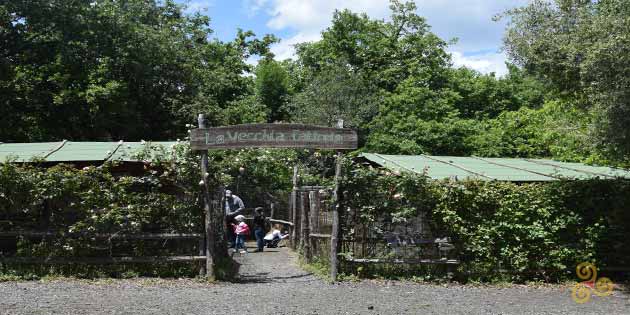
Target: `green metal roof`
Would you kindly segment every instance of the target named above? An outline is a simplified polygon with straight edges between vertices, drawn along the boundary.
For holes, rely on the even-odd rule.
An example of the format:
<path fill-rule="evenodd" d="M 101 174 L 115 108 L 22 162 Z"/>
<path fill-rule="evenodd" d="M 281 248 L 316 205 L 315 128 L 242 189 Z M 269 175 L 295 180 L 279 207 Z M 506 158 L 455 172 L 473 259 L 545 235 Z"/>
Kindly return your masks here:
<path fill-rule="evenodd" d="M 63 141 L 61 142 L 31 143 L 0 143 L 0 162 L 10 161 L 23 162 L 39 161 L 54 162 L 91 162 L 119 160 L 120 161 L 138 161 L 137 154 L 148 149 L 152 157 L 156 152 L 156 148 L 162 146 L 168 149 L 177 142 L 172 141 L 160 142 L 125 142 L 121 141 L 117 142 L 79 142 Z"/>
<path fill-rule="evenodd" d="M 425 173 L 432 179 L 471 179 L 528 182 L 557 180 L 563 178 L 585 179 L 594 178 L 623 178 L 630 179 L 630 171 L 600 166 L 591 166 L 579 163 L 569 163 L 543 159 L 463 157 L 417 155 L 415 156 L 362 153 L 361 157 L 396 172 L 406 172 Z M 51 162 L 100 162 L 116 160 L 121 161 L 139 161 L 138 154 L 148 149 L 149 159 L 157 153 L 158 148 L 162 147 L 168 149 L 179 142 L 174 141 L 154 142 L 79 142 L 63 141 L 61 142 L 29 143 L 0 143 L 0 162 L 8 161 L 29 162 L 36 160 Z"/>
<path fill-rule="evenodd" d="M 448 178 L 460 180 L 467 179 L 490 180 L 522 182 L 552 181 L 564 178 L 579 179 L 602 178 L 623 178 L 630 179 L 630 171 L 600 166 L 591 166 L 579 163 L 571 163 L 561 162 L 545 159 L 461 157 L 417 155 L 413 156 L 399 155 L 389 155 L 369 153 L 362 153 L 361 157 L 395 172 L 412 172 L 421 174 L 426 172 L 426 175 L 433 179 L 444 179 Z"/>

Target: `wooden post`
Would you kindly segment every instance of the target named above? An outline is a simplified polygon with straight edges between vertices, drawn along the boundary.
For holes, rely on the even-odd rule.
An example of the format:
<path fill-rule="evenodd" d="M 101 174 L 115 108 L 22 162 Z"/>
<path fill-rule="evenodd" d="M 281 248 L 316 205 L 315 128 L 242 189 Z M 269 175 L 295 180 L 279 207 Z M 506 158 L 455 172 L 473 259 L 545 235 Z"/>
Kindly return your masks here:
<path fill-rule="evenodd" d="M 318 251 L 318 240 L 310 235 L 314 233 L 321 233 L 318 222 L 319 218 L 319 191 L 311 190 L 309 193 L 310 208 L 309 210 L 309 245 L 310 257 L 314 256 Z"/>
<path fill-rule="evenodd" d="M 214 256 L 215 240 L 212 222 L 211 207 L 211 200 L 208 182 L 209 177 L 208 168 L 208 154 L 206 149 L 201 152 L 201 180 L 200 185 L 202 189 L 204 207 L 205 223 L 204 221 L 206 240 L 205 245 L 206 267 L 206 277 L 211 280 L 215 279 L 214 261 L 213 260 Z M 198 124 L 199 128 L 205 128 L 205 118 L 203 114 L 198 114 Z"/>
<path fill-rule="evenodd" d="M 330 271 L 331 281 L 336 281 L 338 272 L 338 240 L 340 227 L 339 212 L 340 205 L 339 190 L 339 183 L 341 175 L 342 160 L 343 156 L 341 151 L 337 151 L 337 155 L 335 172 L 333 198 L 334 202 L 332 210 L 332 225 L 331 236 L 330 259 Z M 339 128 L 343 128 L 343 120 L 339 120 L 337 127 Z"/>
<path fill-rule="evenodd" d="M 301 207 L 301 229 L 302 233 L 300 242 L 304 258 L 307 263 L 310 262 L 310 232 L 309 221 L 308 198 L 308 194 L 305 192 L 300 192 L 301 200 L 300 209 Z"/>
<path fill-rule="evenodd" d="M 311 233 L 320 233 L 319 226 L 319 202 L 320 200 L 319 195 L 319 191 L 311 190 L 309 191 L 310 211 L 310 219 L 309 225 Z"/>
<path fill-rule="evenodd" d="M 269 218 L 272 219 L 274 218 L 274 214 L 275 210 L 274 202 L 272 200 L 270 203 L 270 214 Z"/>
<path fill-rule="evenodd" d="M 291 217 L 290 219 L 294 225 L 292 230 L 291 239 L 291 243 L 294 249 L 298 248 L 297 247 L 297 235 L 298 231 L 297 212 L 297 194 L 298 186 L 297 188 L 298 180 L 298 167 L 296 164 L 293 169 L 293 186 L 291 194 L 291 199 L 290 203 L 291 209 Z"/>
<path fill-rule="evenodd" d="M 206 249 L 205 244 L 205 240 L 204 238 L 200 238 L 199 241 L 198 249 L 199 253 L 199 256 L 205 256 L 205 251 Z M 202 263 L 199 271 L 199 276 L 205 276 L 207 271 L 206 268 L 207 263 L 203 262 L 205 263 Z"/>

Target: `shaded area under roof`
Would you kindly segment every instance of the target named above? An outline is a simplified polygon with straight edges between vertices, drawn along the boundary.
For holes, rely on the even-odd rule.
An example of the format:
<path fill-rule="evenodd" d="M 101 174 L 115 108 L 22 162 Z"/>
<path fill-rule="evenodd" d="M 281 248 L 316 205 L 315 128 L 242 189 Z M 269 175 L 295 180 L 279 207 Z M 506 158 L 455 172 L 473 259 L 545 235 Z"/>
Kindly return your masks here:
<path fill-rule="evenodd" d="M 169 148 L 173 145 L 179 143 L 174 141 L 156 142 L 80 142 L 62 141 L 60 142 L 32 143 L 0 143 L 0 162 L 10 161 L 21 162 L 41 161 L 50 162 L 96 162 L 115 161 L 135 162 L 139 161 L 138 155 L 143 152 L 148 153 L 152 157 L 160 147 Z"/>
<path fill-rule="evenodd" d="M 412 156 L 406 155 L 389 155 L 369 153 L 363 153 L 358 157 L 396 172 L 411 172 L 420 174 L 424 173 L 432 179 L 451 179 L 462 180 L 467 179 L 521 182 L 529 182 L 552 181 L 565 178 L 572 179 L 588 179 L 595 178 L 606 179 L 621 178 L 630 179 L 630 171 L 600 166 L 591 166 L 579 163 L 571 163 L 561 162 L 545 159 L 501 158 L 461 157 L 416 155 Z"/>

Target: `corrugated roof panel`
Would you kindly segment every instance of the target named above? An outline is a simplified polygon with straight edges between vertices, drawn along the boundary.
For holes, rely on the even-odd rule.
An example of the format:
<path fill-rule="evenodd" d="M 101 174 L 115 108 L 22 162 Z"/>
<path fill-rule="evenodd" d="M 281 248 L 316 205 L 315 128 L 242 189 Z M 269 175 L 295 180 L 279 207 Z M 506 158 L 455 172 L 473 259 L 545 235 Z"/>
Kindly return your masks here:
<path fill-rule="evenodd" d="M 538 161 L 558 166 L 559 167 L 573 169 L 573 170 L 585 172 L 592 175 L 593 177 L 608 178 L 614 177 L 615 178 L 626 178 L 630 179 L 630 172 L 625 170 L 601 166 L 595 166 L 587 165 L 579 163 L 567 162 L 561 162 L 550 160 L 536 160 Z"/>
<path fill-rule="evenodd" d="M 75 142 L 68 141 L 64 142 L 30 143 L 11 143 L 0 144 L 0 163 L 9 159 L 13 159 L 19 162 L 28 162 L 35 158 L 42 158 L 46 157 L 44 161 L 52 162 L 103 161 L 108 160 L 131 161 L 137 161 L 138 154 L 147 148 L 148 144 L 151 148 L 149 160 L 153 159 L 162 146 L 167 151 L 178 142 L 172 141 L 150 142 Z"/>
<path fill-rule="evenodd" d="M 420 156 L 388 155 L 367 153 L 362 155 L 371 160 L 367 155 L 375 159 L 375 162 L 388 168 L 400 171 L 404 170 L 421 174 L 426 170 L 427 176 L 433 179 L 454 178 L 463 179 L 467 178 L 486 179 L 451 165 L 450 164 L 437 161 L 428 157 Z"/>
<path fill-rule="evenodd" d="M 566 163 L 543 159 L 493 158 L 434 156 L 409 156 L 374 154 L 365 153 L 360 156 L 390 169 L 403 170 L 420 173 L 426 168 L 428 176 L 433 179 L 441 179 L 452 178 L 463 179 L 472 178 L 476 179 L 523 182 L 542 181 L 551 181 L 563 178 L 581 179 L 622 177 L 630 179 L 630 171 L 604 167 L 590 166 L 578 163 Z"/>
<path fill-rule="evenodd" d="M 401 166 L 400 165 L 383 158 L 382 155 L 378 154 L 366 153 L 360 154 L 367 159 L 391 170 L 394 171 L 398 172 L 403 171 L 410 171 Z"/>
<path fill-rule="evenodd" d="M 394 171 L 407 171 L 421 174 L 426 172 L 429 177 L 435 179 L 443 179 L 447 178 L 513 181 L 546 181 L 567 178 L 585 179 L 590 178 L 607 178 L 620 177 L 630 179 L 630 171 L 598 166 L 590 166 L 578 163 L 567 163 L 544 159 L 485 158 L 471 157 L 430 156 L 423 155 L 413 156 L 364 153 L 361 156 Z M 55 162 L 120 160 L 121 161 L 137 161 L 139 153 L 150 147 L 150 156 L 144 159 L 152 160 L 163 148 L 167 153 L 177 142 L 173 141 L 153 142 L 124 142 L 61 142 L 0 144 L 0 162 L 11 158 L 19 162 L 28 162 L 37 157 L 42 158 L 46 157 L 46 161 Z"/>
<path fill-rule="evenodd" d="M 565 178 L 585 179 L 593 177 L 586 173 L 585 173 L 558 167 L 557 166 L 541 163 L 537 163 L 535 159 L 528 160 L 516 158 L 487 158 L 487 160 L 497 163 L 505 165 L 510 167 L 524 169 L 558 179 Z"/>
<path fill-rule="evenodd" d="M 144 143 L 138 142 L 123 142 L 114 153 L 114 154 L 110 156 L 109 160 L 128 161 L 137 161 L 136 155 L 144 150 L 146 146 Z"/>
<path fill-rule="evenodd" d="M 448 178 L 459 179 L 467 179 L 488 180 L 492 179 L 479 172 L 475 172 L 465 167 L 460 166 L 458 163 L 453 163 L 452 158 L 448 157 L 424 156 L 419 156 L 418 160 L 421 164 L 414 166 L 421 169 L 425 167 L 422 164 L 425 164 L 429 174 L 431 178 L 438 179 Z M 406 157 L 411 161 L 414 157 Z"/>
<path fill-rule="evenodd" d="M 0 144 L 0 162 L 4 162 L 10 159 L 19 162 L 28 162 L 35 158 L 42 158 L 58 147 L 63 142 L 45 142 L 41 143 L 4 143 Z"/>
<path fill-rule="evenodd" d="M 522 169 L 515 168 L 499 163 L 494 163 L 491 159 L 470 157 L 441 157 L 433 156 L 433 158 L 448 161 L 462 167 L 474 172 L 493 179 L 503 181 L 545 181 L 554 180 L 554 178 Z"/>
<path fill-rule="evenodd" d="M 118 142 L 73 142 L 67 141 L 65 145 L 58 150 L 47 157 L 47 161 L 63 162 L 80 161 L 104 161 L 111 155 L 118 146 Z"/>

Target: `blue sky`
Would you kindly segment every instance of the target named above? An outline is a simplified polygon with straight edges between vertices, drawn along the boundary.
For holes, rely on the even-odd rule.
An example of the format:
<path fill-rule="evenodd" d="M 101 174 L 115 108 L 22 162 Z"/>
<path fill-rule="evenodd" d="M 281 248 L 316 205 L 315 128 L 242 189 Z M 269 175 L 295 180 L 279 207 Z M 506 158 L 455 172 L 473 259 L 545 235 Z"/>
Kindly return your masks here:
<path fill-rule="evenodd" d="M 231 40 L 239 27 L 246 30 L 253 30 L 257 35 L 274 34 L 282 40 L 271 49 L 278 59 L 291 58 L 293 54 L 293 45 L 300 42 L 319 40 L 321 31 L 330 25 L 333 10 L 347 8 L 357 12 L 364 12 L 373 18 L 387 19 L 389 15 L 388 0 L 222 0 L 177 0 L 189 4 L 188 12 L 198 11 L 210 17 L 215 36 L 221 40 Z M 500 75 L 505 73 L 505 55 L 500 52 L 505 21 L 497 22 L 492 21 L 493 16 L 507 9 L 524 5 L 529 0 L 416 0 L 419 15 L 426 17 L 434 33 L 446 40 L 458 37 L 458 43 L 449 47 L 455 66 L 466 66 L 485 73 L 494 72 Z"/>

